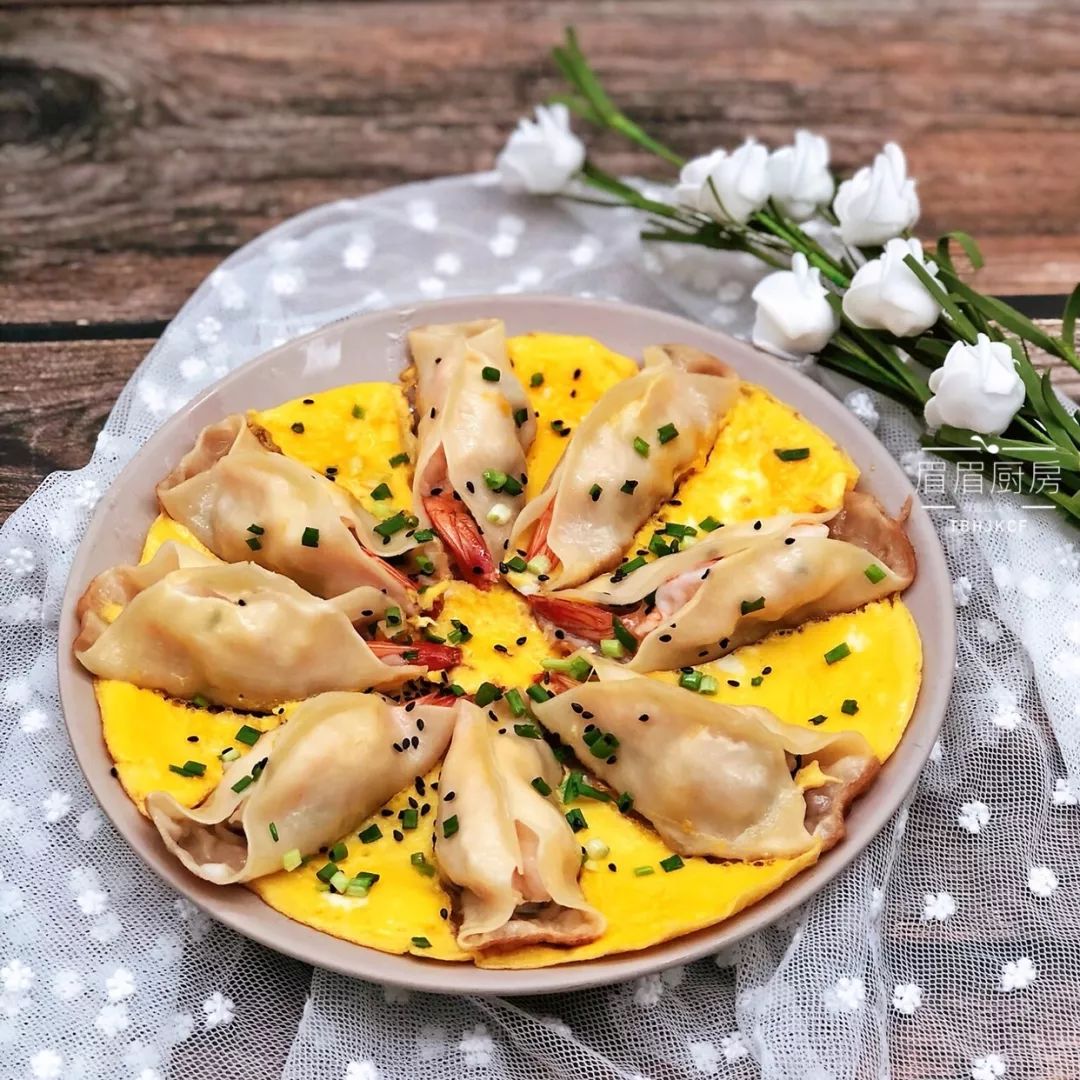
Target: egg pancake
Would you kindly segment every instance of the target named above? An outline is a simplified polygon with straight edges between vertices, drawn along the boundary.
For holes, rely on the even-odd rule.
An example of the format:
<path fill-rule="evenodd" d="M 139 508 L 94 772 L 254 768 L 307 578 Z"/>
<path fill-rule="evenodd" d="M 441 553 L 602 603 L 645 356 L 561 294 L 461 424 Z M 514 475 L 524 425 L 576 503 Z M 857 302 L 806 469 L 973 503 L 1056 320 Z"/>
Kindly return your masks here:
<path fill-rule="evenodd" d="M 673 853 L 642 820 L 610 803 L 579 797 L 565 807 L 579 809 L 587 822 L 576 838 L 602 856 L 586 859 L 580 879 L 585 898 L 607 918 L 607 929 L 596 941 L 569 948 L 534 946 L 474 956 L 458 948 L 448 915 L 453 903 L 434 870 L 433 827 L 438 808 L 438 766 L 343 840 L 349 851 L 339 864 L 349 876 L 367 870 L 381 875 L 366 897 L 338 895 L 315 876 L 324 860 L 316 855 L 298 868 L 258 878 L 248 886 L 283 915 L 343 939 L 384 951 L 497 968 L 541 967 L 640 949 L 722 921 L 760 899 L 818 860 L 817 845 L 796 858 L 751 862 L 719 862 L 689 857 L 670 872 L 660 866 Z M 921 673 L 921 647 L 914 623 L 902 600 L 889 599 L 767 638 L 699 669 L 718 680 L 717 701 L 766 706 L 788 724 L 862 732 L 881 761 L 894 751 L 913 710 Z M 647 540 L 658 523 L 715 517 L 722 521 L 836 508 L 859 477 L 854 464 L 824 434 L 760 388 L 745 385 L 714 446 L 682 482 L 674 504 L 663 507 L 640 533 Z M 253 414 L 285 453 L 332 477 L 378 516 L 411 506 L 411 466 L 389 462 L 412 448 L 405 394 L 396 383 L 369 383 L 336 388 Z M 141 810 L 148 791 L 165 790 L 189 807 L 203 801 L 222 775 L 221 754 L 245 724 L 265 732 L 288 718 L 291 705 L 257 716 L 167 699 L 163 694 L 114 681 L 96 681 L 104 735 L 124 789 Z M 458 580 L 431 585 L 425 597 L 436 613 L 430 632 L 445 638 L 460 623 L 469 628 L 459 663 L 444 678 L 470 694 L 484 682 L 524 689 L 541 673 L 543 661 L 566 651 L 546 636 L 523 599 L 502 581 L 486 592 Z M 542 488 L 565 445 L 550 420 L 574 427 L 610 385 L 633 374 L 637 365 L 587 338 L 531 333 L 508 341 L 509 355 L 539 417 L 537 437 L 528 457 L 530 495 Z M 201 548 L 189 531 L 162 515 L 150 527 L 142 555 L 146 562 L 166 539 Z M 402 829 L 399 814 L 413 799 L 421 810 L 416 829 Z M 182 775 L 169 769 L 191 759 L 207 766 L 202 776 Z M 840 663 L 827 664 L 823 654 L 844 641 L 851 651 Z M 806 447 L 809 455 L 785 462 L 773 451 Z M 795 778 L 809 787 L 823 780 L 809 767 Z M 390 487 L 391 499 L 369 498 L 381 483 Z M 679 672 L 658 672 L 653 678 L 677 682 Z"/>

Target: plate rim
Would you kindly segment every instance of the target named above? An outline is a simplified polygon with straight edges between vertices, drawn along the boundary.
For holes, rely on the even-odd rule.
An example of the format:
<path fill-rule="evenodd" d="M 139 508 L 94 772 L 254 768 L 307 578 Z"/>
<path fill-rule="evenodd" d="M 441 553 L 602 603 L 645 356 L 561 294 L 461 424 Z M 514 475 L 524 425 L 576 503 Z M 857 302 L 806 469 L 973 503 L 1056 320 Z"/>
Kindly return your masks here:
<path fill-rule="evenodd" d="M 68 736 L 85 779 L 106 816 L 142 861 L 178 892 L 219 922 L 277 952 L 342 974 L 432 993 L 493 995 L 546 994 L 611 984 L 704 957 L 780 920 L 821 891 L 851 863 L 887 825 L 917 782 L 943 722 L 954 673 L 955 612 L 944 551 L 928 513 L 920 506 L 906 474 L 874 435 L 825 389 L 780 360 L 722 332 L 668 312 L 619 301 L 532 293 L 457 297 L 349 315 L 253 357 L 197 395 L 156 430 L 125 465 L 96 507 L 71 564 L 61 606 L 57 659 L 61 707 Z M 391 321 L 400 342 L 409 326 L 484 317 L 503 317 L 546 306 L 551 312 L 527 319 L 544 333 L 556 314 L 643 321 L 673 335 L 668 340 L 698 341 L 720 353 L 748 382 L 790 384 L 800 400 L 769 390 L 791 407 L 826 415 L 824 427 L 860 467 L 860 485 L 870 476 L 873 487 L 888 483 L 891 497 L 914 500 L 908 526 L 920 566 L 915 586 L 938 617 L 927 626 L 913 611 L 923 648 L 923 676 L 911 721 L 870 791 L 856 802 L 848 818 L 848 836 L 817 862 L 730 919 L 642 950 L 536 969 L 486 969 L 467 963 L 385 953 L 292 921 L 243 886 L 216 887 L 190 874 L 165 848 L 150 822 L 144 818 L 109 771 L 113 763 L 105 746 L 91 678 L 74 659 L 70 646 L 75 634 L 74 608 L 90 577 L 89 568 L 114 514 L 138 473 L 186 429 L 201 427 L 221 397 L 260 370 L 324 337 Z M 751 365 L 759 366 L 752 379 L 744 373 Z M 847 437 L 840 439 L 829 428 L 841 428 Z M 349 380 L 336 377 L 330 385 L 346 385 Z"/>

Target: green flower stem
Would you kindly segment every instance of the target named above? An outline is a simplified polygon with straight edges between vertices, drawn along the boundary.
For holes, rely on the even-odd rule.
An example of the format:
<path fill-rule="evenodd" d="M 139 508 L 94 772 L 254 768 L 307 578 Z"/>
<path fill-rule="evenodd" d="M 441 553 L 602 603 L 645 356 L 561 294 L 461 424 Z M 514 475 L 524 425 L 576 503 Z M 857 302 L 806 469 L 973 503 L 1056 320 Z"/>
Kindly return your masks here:
<path fill-rule="evenodd" d="M 793 250 L 804 254 L 810 264 L 820 269 L 831 282 L 845 290 L 850 284 L 850 279 L 841 267 L 836 263 L 815 243 L 793 224 L 783 221 L 763 210 L 755 213 L 752 219 L 770 232 L 786 241 Z"/>

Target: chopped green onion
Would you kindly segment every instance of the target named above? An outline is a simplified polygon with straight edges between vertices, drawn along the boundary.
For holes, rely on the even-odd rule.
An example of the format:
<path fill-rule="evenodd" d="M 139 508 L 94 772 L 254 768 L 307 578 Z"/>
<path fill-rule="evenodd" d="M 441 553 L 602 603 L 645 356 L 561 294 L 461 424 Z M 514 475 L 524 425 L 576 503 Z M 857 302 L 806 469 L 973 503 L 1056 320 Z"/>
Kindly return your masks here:
<path fill-rule="evenodd" d="M 571 659 L 568 671 L 572 678 L 579 682 L 584 682 L 589 678 L 593 670 L 591 665 L 582 657 L 575 657 Z"/>
<path fill-rule="evenodd" d="M 697 535 L 698 529 L 692 526 L 674 522 L 667 522 L 664 527 L 664 532 L 668 535 L 683 538 Z"/>
<path fill-rule="evenodd" d="M 541 554 L 526 563 L 526 570 L 530 573 L 537 575 L 545 574 L 549 573 L 551 566 L 550 561 L 547 556 Z"/>
<path fill-rule="evenodd" d="M 279 834 L 275 823 L 270 821 L 268 828 L 270 834 L 274 842 L 279 842 Z"/>
<path fill-rule="evenodd" d="M 353 878 L 353 884 L 359 885 L 366 889 L 370 889 L 381 877 L 378 873 L 367 871 L 361 871 Z"/>
<path fill-rule="evenodd" d="M 541 703 L 555 696 L 539 683 L 532 683 L 526 690 L 527 696 L 535 702 Z"/>
<path fill-rule="evenodd" d="M 615 638 L 601 640 L 600 645 L 601 654 L 610 659 L 622 659 L 626 654 L 626 649 L 619 640 Z"/>
<path fill-rule="evenodd" d="M 630 495 L 634 494 L 639 482 L 638 480 L 628 479 L 623 484 L 620 489 L 621 492 Z"/>
<path fill-rule="evenodd" d="M 261 542 L 258 538 L 253 536 L 246 539 L 246 543 L 253 552 L 261 549 Z"/>
<path fill-rule="evenodd" d="M 447 687 L 448 691 L 455 697 L 461 697 L 466 695 L 466 691 L 459 684 L 453 683 Z"/>
<path fill-rule="evenodd" d="M 219 756 L 223 762 L 231 762 L 237 760 L 240 756 L 239 752 L 234 747 L 228 747 L 221 752 Z"/>
<path fill-rule="evenodd" d="M 876 564 L 871 564 L 865 568 L 864 573 L 868 580 L 874 584 L 880 583 L 886 577 L 886 573 L 881 567 Z"/>
<path fill-rule="evenodd" d="M 628 813 L 632 809 L 634 800 L 632 795 L 628 792 L 622 792 L 618 797 L 616 805 L 619 811 L 624 814 Z"/>
<path fill-rule="evenodd" d="M 417 828 L 419 819 L 419 813 L 417 808 L 409 807 L 400 812 L 399 818 L 402 830 L 413 830 Z"/>
<path fill-rule="evenodd" d="M 512 516 L 512 509 L 503 503 L 495 503 L 487 512 L 485 516 L 487 521 L 498 526 L 506 525 L 510 520 Z"/>
<path fill-rule="evenodd" d="M 345 894 L 350 883 L 350 877 L 343 871 L 340 870 L 330 879 L 329 884 L 334 891 L 340 894 Z"/>
<path fill-rule="evenodd" d="M 543 777 L 538 776 L 531 781 L 531 785 L 537 792 L 543 796 L 549 796 L 552 792 L 552 788 Z"/>
<path fill-rule="evenodd" d="M 345 860 L 348 854 L 348 850 L 347 845 L 343 842 L 339 841 L 328 851 L 328 858 L 332 861 L 340 863 Z"/>
<path fill-rule="evenodd" d="M 241 793 L 254 782 L 251 775 L 244 776 L 233 785 L 231 786 L 231 790 L 238 794 Z"/>
<path fill-rule="evenodd" d="M 459 830 L 459 821 L 457 815 L 453 815 L 444 821 L 443 826 L 443 838 L 447 839 L 453 836 Z"/>
<path fill-rule="evenodd" d="M 435 564 L 428 556 L 420 554 L 416 556 L 416 562 L 419 570 L 422 574 L 430 576 L 435 572 Z"/>
<path fill-rule="evenodd" d="M 541 739 L 541 734 L 538 728 L 534 724 L 528 723 L 514 724 L 514 730 L 517 735 L 524 738 L 535 739 Z"/>
<path fill-rule="evenodd" d="M 650 865 L 644 865 L 642 866 L 635 867 L 633 872 L 635 876 L 642 877 L 652 875 L 655 873 L 655 869 Z"/>
<path fill-rule="evenodd" d="M 415 649 L 404 650 L 401 655 L 403 660 L 409 663 L 413 662 L 419 659 L 419 651 Z"/>
<path fill-rule="evenodd" d="M 544 375 L 540 372 L 534 372 L 530 379 L 530 387 L 538 387 L 544 383 Z"/>
<path fill-rule="evenodd" d="M 381 829 L 377 823 L 373 823 L 358 834 L 359 840 L 365 844 L 369 844 L 379 840 L 382 836 Z"/>
<path fill-rule="evenodd" d="M 485 681 L 480 685 L 475 693 L 474 698 L 475 704 L 480 707 L 486 707 L 496 700 L 502 695 L 502 691 L 493 683 Z"/>
<path fill-rule="evenodd" d="M 427 861 L 425 854 L 422 852 L 415 852 L 410 855 L 410 863 L 418 872 L 427 877 L 432 877 L 435 873 L 435 867 Z"/>
<path fill-rule="evenodd" d="M 707 675 L 703 675 L 698 690 L 699 693 L 705 695 L 712 695 L 717 693 L 718 689 L 718 683 L 714 676 Z"/>
<path fill-rule="evenodd" d="M 583 782 L 584 774 L 579 770 L 571 770 L 567 775 L 560 786 L 561 790 L 560 795 L 563 804 L 571 802 L 578 797 L 580 791 L 580 787 Z"/>
<path fill-rule="evenodd" d="M 612 576 L 613 580 L 620 580 L 646 564 L 645 558 L 641 556 L 637 556 L 619 566 Z"/>
<path fill-rule="evenodd" d="M 579 808 L 574 808 L 565 814 L 566 819 L 574 833 L 582 830 L 588 827 L 587 821 Z"/>
<path fill-rule="evenodd" d="M 485 469 L 482 473 L 483 480 L 488 488 L 493 491 L 498 492 L 502 490 L 506 483 L 508 478 L 507 474 L 498 470 L 492 469 Z"/>
<path fill-rule="evenodd" d="M 681 857 L 677 854 L 674 854 L 660 861 L 659 865 L 664 871 L 670 873 L 682 868 L 685 865 Z"/>
<path fill-rule="evenodd" d="M 849 656 L 851 651 L 846 641 L 844 641 L 835 646 L 824 654 L 825 662 L 830 665 Z"/>
<path fill-rule="evenodd" d="M 422 529 L 414 531 L 413 538 L 417 543 L 426 543 L 432 541 L 435 535 L 433 530 L 429 529 Z"/>
<path fill-rule="evenodd" d="M 842 704 L 841 708 L 841 712 L 846 715 L 854 715 L 858 713 L 859 707 L 856 699 L 845 699 Z"/>
<path fill-rule="evenodd" d="M 408 517 L 404 511 L 398 511 L 397 513 L 381 522 L 375 526 L 373 531 L 385 539 L 388 539 L 408 526 Z"/>
<path fill-rule="evenodd" d="M 520 428 L 522 426 L 527 422 L 529 415 L 529 410 L 523 407 L 514 411 L 513 416 L 516 426 Z"/>
<path fill-rule="evenodd" d="M 205 772 L 206 766 L 202 763 L 190 760 L 181 765 L 170 764 L 168 769 L 172 772 L 185 777 L 201 777 Z"/>
<path fill-rule="evenodd" d="M 786 462 L 804 460 L 810 457 L 810 449 L 807 447 L 800 448 L 780 449 L 774 449 L 774 453 L 779 460 Z"/>
<path fill-rule="evenodd" d="M 319 529 L 310 526 L 304 528 L 301 539 L 302 546 L 316 548 L 319 546 Z"/>
<path fill-rule="evenodd" d="M 527 564 L 523 558 L 515 555 L 505 563 L 510 570 L 519 573 L 524 573 L 527 569 Z"/>
<path fill-rule="evenodd" d="M 197 707 L 203 709 L 209 708 L 210 702 L 206 697 L 200 694 L 195 694 L 190 701 Z"/>
<path fill-rule="evenodd" d="M 765 598 L 761 596 L 756 599 L 751 601 L 745 600 L 741 602 L 740 607 L 741 614 L 745 615 L 755 611 L 761 610 L 765 605 Z"/>
<path fill-rule="evenodd" d="M 498 382 L 501 378 L 501 373 L 499 369 L 491 366 L 484 366 L 481 373 L 484 380 L 490 382 Z"/>
<path fill-rule="evenodd" d="M 282 863 L 283 869 L 290 872 L 298 868 L 302 862 L 301 852 L 298 848 L 294 848 L 282 855 Z"/>
<path fill-rule="evenodd" d="M 657 429 L 658 442 L 662 445 L 673 440 L 680 434 L 674 424 L 668 423 Z"/>
<path fill-rule="evenodd" d="M 750 683 L 751 686 L 756 687 L 761 686 L 764 680 L 762 675 L 758 675 L 751 678 Z"/>
<path fill-rule="evenodd" d="M 396 626 L 400 624 L 402 620 L 401 608 L 397 606 L 391 606 L 386 610 L 385 619 L 389 626 Z"/>
<path fill-rule="evenodd" d="M 316 872 L 316 877 L 327 884 L 339 871 L 337 864 L 332 861 L 328 861 Z"/>
<path fill-rule="evenodd" d="M 362 419 L 365 415 L 365 410 L 360 406 L 354 404 L 351 411 L 351 414 L 354 419 Z"/>
<path fill-rule="evenodd" d="M 522 493 L 523 487 L 519 480 L 512 476 L 508 476 L 503 488 L 504 492 L 512 496 L 516 496 Z"/>
<path fill-rule="evenodd" d="M 634 438 L 633 443 L 633 449 L 641 456 L 647 458 L 649 455 L 650 448 L 649 443 L 639 436 Z"/>
<path fill-rule="evenodd" d="M 593 837 L 585 845 L 586 854 L 590 860 L 599 860 L 604 858 L 611 852 L 608 844 L 598 837 Z"/>
<path fill-rule="evenodd" d="M 653 534 L 648 545 L 648 550 L 659 558 L 662 558 L 674 553 L 677 549 L 677 541 L 672 541 L 670 545 L 665 541 L 662 534 L 658 532 Z"/>
<path fill-rule="evenodd" d="M 619 740 L 615 735 L 608 733 L 604 733 L 589 744 L 589 748 L 592 755 L 598 758 L 606 758 L 610 756 L 619 745 Z"/>
<path fill-rule="evenodd" d="M 426 949 L 432 947 L 430 942 L 427 937 L 421 936 L 415 936 L 411 938 L 411 943 L 414 947 Z M 487 370 L 495 370 L 493 369 L 484 369 Z"/>
<path fill-rule="evenodd" d="M 430 626 L 425 626 L 422 631 L 426 641 L 436 644 L 443 644 L 446 642 L 446 638 L 437 634 Z"/>
<path fill-rule="evenodd" d="M 701 531 L 708 532 L 714 531 L 720 527 L 721 523 L 715 518 L 710 515 L 698 522 L 698 526 Z"/>
<path fill-rule="evenodd" d="M 515 688 L 506 691 L 504 697 L 514 717 L 520 718 L 526 714 L 527 708 L 521 695 L 520 691 Z"/>
<path fill-rule="evenodd" d="M 809 718 L 808 722 L 814 726 L 818 726 L 824 722 L 828 717 L 824 714 L 818 714 Z"/>
<path fill-rule="evenodd" d="M 391 490 L 386 482 L 382 482 L 373 489 L 370 494 L 372 499 L 376 501 L 382 501 L 391 497 Z"/>
<path fill-rule="evenodd" d="M 637 650 L 638 643 L 633 634 L 629 631 L 618 617 L 613 617 L 613 630 L 614 636 L 627 652 L 633 653 Z"/>
<path fill-rule="evenodd" d="M 679 680 L 679 686 L 685 689 L 691 690 L 696 692 L 700 690 L 703 677 L 701 671 L 692 670 L 681 674 Z"/>
<path fill-rule="evenodd" d="M 250 726 L 245 724 L 236 732 L 234 738 L 238 741 L 252 747 L 258 741 L 262 734 L 262 732 Z"/>
<path fill-rule="evenodd" d="M 256 535 L 264 535 L 265 529 L 261 526 L 254 523 L 248 526 L 247 531 L 252 533 Z"/>
<path fill-rule="evenodd" d="M 592 501 L 598 501 L 602 493 L 602 487 L 595 482 L 589 489 L 588 493 Z"/>
<path fill-rule="evenodd" d="M 410 459 L 408 452 L 401 452 L 388 459 L 388 463 L 391 468 L 401 465 L 408 464 Z"/>

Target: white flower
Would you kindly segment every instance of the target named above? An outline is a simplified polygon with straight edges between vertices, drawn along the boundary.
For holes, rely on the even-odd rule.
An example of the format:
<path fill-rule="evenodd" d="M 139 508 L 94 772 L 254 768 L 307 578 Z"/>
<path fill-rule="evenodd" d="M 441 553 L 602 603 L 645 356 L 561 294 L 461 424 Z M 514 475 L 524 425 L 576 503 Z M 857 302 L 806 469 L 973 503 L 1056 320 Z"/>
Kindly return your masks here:
<path fill-rule="evenodd" d="M 722 1037 L 721 1046 L 725 1062 L 732 1063 L 749 1055 L 749 1050 L 741 1033 L 736 1031 Z"/>
<path fill-rule="evenodd" d="M 905 983 L 895 985 L 892 996 L 892 1006 L 899 1013 L 909 1016 L 913 1015 L 921 1005 L 923 990 L 915 983 Z"/>
<path fill-rule="evenodd" d="M 940 891 L 936 893 L 926 893 L 924 897 L 923 920 L 945 922 L 956 913 L 957 907 L 954 897 L 946 892 Z"/>
<path fill-rule="evenodd" d="M 44 1049 L 34 1054 L 29 1061 L 31 1075 L 37 1080 L 56 1080 L 60 1077 L 63 1064 L 63 1057 L 52 1049 Z"/>
<path fill-rule="evenodd" d="M 350 1060 L 345 1071 L 344 1080 L 379 1080 L 380 1073 L 372 1061 L 367 1061 L 359 1062 Z"/>
<path fill-rule="evenodd" d="M 825 138 L 805 130 L 797 130 L 792 144 L 773 151 L 768 160 L 768 175 L 772 197 L 788 217 L 798 222 L 804 221 L 812 216 L 820 206 L 827 205 L 833 196 L 834 182 L 829 169 L 829 145 Z"/>
<path fill-rule="evenodd" d="M 577 267 L 587 267 L 594 262 L 602 250 L 602 245 L 596 237 L 591 235 L 586 235 L 581 240 L 569 253 L 569 257 L 572 264 Z"/>
<path fill-rule="evenodd" d="M 13 546 L 8 552 L 4 559 L 4 568 L 10 572 L 16 579 L 22 579 L 32 574 L 35 568 L 35 558 L 31 549 L 21 546 Z"/>
<path fill-rule="evenodd" d="M 1021 990 L 1028 988 L 1036 979 L 1038 971 L 1032 960 L 1028 957 L 1021 957 L 1014 961 L 1009 961 L 1003 964 L 1001 969 L 999 987 L 1003 991 Z"/>
<path fill-rule="evenodd" d="M 743 224 L 767 202 L 770 193 L 767 149 L 752 139 L 746 139 L 743 144 L 730 153 L 722 148 L 687 162 L 682 168 L 673 196 L 677 202 L 721 221 Z"/>
<path fill-rule="evenodd" d="M 129 1026 L 130 1022 L 127 1006 L 124 1002 L 113 1002 L 102 1007 L 94 1021 L 95 1027 L 109 1037 L 114 1037 Z"/>
<path fill-rule="evenodd" d="M 924 259 L 922 245 L 918 240 L 894 238 L 887 242 L 883 255 L 866 263 L 857 270 L 843 298 L 843 312 L 854 324 L 865 329 L 887 330 L 898 337 L 910 337 L 923 333 L 937 322 L 942 309 L 904 260 L 910 255 L 936 280 L 938 268 L 934 262 Z"/>
<path fill-rule="evenodd" d="M 1080 798 L 1070 778 L 1058 778 L 1055 782 L 1055 788 L 1052 797 L 1053 804 L 1057 806 L 1076 806 L 1080 802 Z"/>
<path fill-rule="evenodd" d="M 1010 347 L 1003 342 L 992 342 L 985 334 L 979 334 L 975 346 L 959 341 L 950 348 L 941 367 L 930 374 L 929 386 L 934 395 L 926 404 L 924 412 L 927 424 L 935 429 L 945 424 L 973 430 L 983 434 L 1001 434 L 1009 424 L 1025 398 L 1024 385 L 1016 369 Z"/>
<path fill-rule="evenodd" d="M 835 260 L 839 262 L 849 258 L 849 253 L 840 235 L 840 230 L 830 222 L 822 218 L 813 218 L 801 224 L 802 231 L 819 245 L 825 253 Z"/>
<path fill-rule="evenodd" d="M 972 1080 L 997 1080 L 1006 1075 L 1007 1065 L 1004 1059 L 995 1053 L 994 1053 L 972 1059 L 970 1073 Z"/>
<path fill-rule="evenodd" d="M 517 236 L 507 232 L 497 232 L 489 242 L 489 249 L 494 256 L 501 258 L 508 258 L 516 252 L 519 242 Z"/>
<path fill-rule="evenodd" d="M 581 169 L 585 159 L 585 144 L 571 131 L 567 106 L 558 103 L 550 106 L 536 106 L 535 121 L 523 117 L 496 160 L 496 168 L 505 189 L 517 192 L 523 191 L 533 194 L 555 194 L 562 190 L 570 179 Z"/>
<path fill-rule="evenodd" d="M 473 1028 L 465 1030 L 458 1045 L 459 1049 L 464 1056 L 466 1067 L 482 1067 L 490 1064 L 494 1047 L 493 1041 L 488 1034 L 487 1029 L 482 1023 Z"/>
<path fill-rule="evenodd" d="M 1030 891 L 1035 895 L 1042 898 L 1049 898 L 1057 889 L 1059 882 L 1057 875 L 1051 868 L 1045 865 L 1035 865 L 1028 870 L 1027 884 Z"/>
<path fill-rule="evenodd" d="M 981 801 L 972 801 L 963 803 L 957 816 L 957 824 L 966 831 L 972 834 L 978 834 L 989 821 L 991 816 L 989 807 Z"/>
<path fill-rule="evenodd" d="M 66 792 L 54 791 L 42 801 L 41 805 L 47 822 L 52 823 L 58 822 L 69 813 L 71 806 L 71 797 Z"/>
<path fill-rule="evenodd" d="M 109 1001 L 118 1001 L 131 997 L 135 991 L 135 980 L 133 975 L 127 968 L 119 967 L 106 979 L 105 986 Z"/>
<path fill-rule="evenodd" d="M 204 1021 L 206 1029 L 211 1029 L 231 1023 L 235 1014 L 235 1009 L 233 1001 L 216 990 L 209 998 L 204 1001 L 202 1006 L 205 1017 Z"/>
<path fill-rule="evenodd" d="M 28 990 L 34 981 L 34 971 L 17 958 L 10 961 L 0 969 L 0 978 L 5 992 L 16 993 Z"/>
<path fill-rule="evenodd" d="M 757 347 L 786 359 L 797 359 L 822 349 L 839 326 L 839 317 L 827 300 L 828 292 L 820 281 L 820 269 L 810 267 L 803 253 L 793 255 L 791 270 L 770 273 L 755 286 L 751 298 L 758 304 L 751 338 Z"/>
<path fill-rule="evenodd" d="M 63 1002 L 72 1001 L 83 993 L 85 988 L 80 974 L 72 969 L 60 969 L 54 974 L 51 985 L 52 993 Z"/>
<path fill-rule="evenodd" d="M 919 217 L 920 207 L 914 180 L 908 178 L 904 153 L 896 143 L 887 143 L 871 165 L 858 170 L 852 178 L 840 184 L 833 205 L 839 224 L 842 238 L 846 244 L 862 247 L 882 244 L 913 226 Z"/>
<path fill-rule="evenodd" d="M 715 1045 L 710 1041 L 693 1041 L 688 1043 L 688 1049 L 695 1068 L 698 1072 L 706 1074 L 715 1074 L 719 1065 L 720 1055 Z"/>
<path fill-rule="evenodd" d="M 823 994 L 823 1001 L 828 1010 L 834 1012 L 857 1012 L 865 1002 L 866 995 L 864 982 L 861 978 L 850 976 L 841 976 L 834 984 L 826 989 Z"/>
<path fill-rule="evenodd" d="M 871 431 L 876 431 L 880 422 L 880 416 L 874 396 L 868 391 L 863 389 L 850 391 L 844 398 L 844 402 L 848 409 Z"/>
<path fill-rule="evenodd" d="M 537 1018 L 543 1025 L 557 1034 L 561 1037 L 568 1039 L 572 1037 L 572 1030 L 562 1019 L 556 1016 L 548 1015 Z"/>

